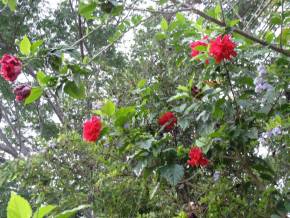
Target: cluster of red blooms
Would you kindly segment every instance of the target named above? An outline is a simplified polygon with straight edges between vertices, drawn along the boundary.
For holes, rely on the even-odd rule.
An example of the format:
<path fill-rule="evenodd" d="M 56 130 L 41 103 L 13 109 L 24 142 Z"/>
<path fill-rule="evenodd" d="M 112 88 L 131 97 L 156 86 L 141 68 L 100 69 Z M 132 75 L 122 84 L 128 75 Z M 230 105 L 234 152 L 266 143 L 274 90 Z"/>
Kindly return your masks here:
<path fill-rule="evenodd" d="M 193 167 L 202 166 L 204 167 L 208 165 L 208 160 L 204 155 L 202 152 L 201 148 L 197 147 L 193 147 L 189 152 L 189 157 L 188 164 Z M 171 132 L 177 123 L 177 119 L 175 115 L 171 112 L 167 112 L 165 113 L 159 117 L 158 122 L 160 126 L 164 126 L 164 130 L 167 132 Z"/>
<path fill-rule="evenodd" d="M 191 50 L 191 57 L 195 57 L 200 54 L 204 53 L 204 52 L 197 50 L 197 46 L 204 46 L 208 47 L 209 45 L 209 56 L 213 57 L 214 58 L 216 63 L 219 63 L 224 60 L 231 60 L 232 57 L 236 57 L 237 55 L 236 51 L 234 50 L 236 46 L 236 44 L 231 40 L 231 36 L 229 34 L 223 35 L 225 36 L 220 35 L 215 39 L 208 42 L 208 38 L 207 36 L 203 38 L 203 41 L 197 41 L 193 42 L 190 44 Z M 207 65 L 209 62 L 207 59 L 205 62 Z"/>
<path fill-rule="evenodd" d="M 205 158 L 203 153 L 201 149 L 202 148 L 196 147 L 192 147 L 190 151 L 189 152 L 189 158 L 190 158 L 187 162 L 189 165 L 193 167 L 204 166 L 204 167 L 208 165 L 208 159 L 206 157 Z"/>
<path fill-rule="evenodd" d="M 85 141 L 90 142 L 95 142 L 99 139 L 102 127 L 101 119 L 100 118 L 96 116 L 92 116 L 92 118 L 91 119 L 84 122 L 83 127 L 83 137 Z"/>
<path fill-rule="evenodd" d="M 160 126 L 164 126 L 164 130 L 168 132 L 170 132 L 174 128 L 177 123 L 177 119 L 175 115 L 171 112 L 167 112 L 165 113 L 161 116 L 159 117 L 158 122 Z"/>
<path fill-rule="evenodd" d="M 0 75 L 7 81 L 14 82 L 17 78 L 21 72 L 22 66 L 22 64 L 20 60 L 16 57 L 8 54 L 4 54 L 2 58 L 0 60 L 1 67 L 0 71 Z M 29 85 L 25 84 L 20 84 L 22 85 L 18 85 L 13 91 L 16 96 L 16 100 L 18 101 L 22 101 L 26 99 L 30 94 L 31 90 L 31 88 Z"/>

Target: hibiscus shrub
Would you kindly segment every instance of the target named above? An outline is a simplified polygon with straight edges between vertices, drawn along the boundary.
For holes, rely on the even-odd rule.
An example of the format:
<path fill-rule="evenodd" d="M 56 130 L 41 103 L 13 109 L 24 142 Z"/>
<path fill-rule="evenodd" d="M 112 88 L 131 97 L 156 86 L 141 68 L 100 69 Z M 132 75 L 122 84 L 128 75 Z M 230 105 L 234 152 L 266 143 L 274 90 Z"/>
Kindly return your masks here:
<path fill-rule="evenodd" d="M 163 18 L 160 25 L 161 29 L 156 32 L 155 26 L 145 33 L 141 31 L 136 36 L 136 45 L 132 53 L 139 58 L 130 62 L 131 66 L 124 66 L 117 80 L 114 69 L 111 77 L 105 78 L 105 82 L 121 83 L 112 96 L 104 94 L 105 98 L 91 109 L 79 115 L 83 123 L 81 127 L 71 132 L 73 120 L 63 122 L 65 134 L 61 135 L 43 154 L 48 171 L 37 165 L 37 172 L 45 172 L 37 185 L 29 184 L 32 192 L 37 193 L 41 188 L 45 200 L 52 193 L 64 202 L 65 207 L 72 201 L 78 204 L 89 203 L 97 213 L 112 217 L 116 216 L 127 217 L 137 216 L 142 217 L 264 217 L 271 215 L 285 217 L 289 208 L 289 192 L 287 186 L 289 175 L 289 150 L 285 148 L 289 142 L 289 69 L 290 63 L 288 58 L 255 45 L 228 26 L 223 28 L 210 24 L 203 24 L 203 20 L 193 22 L 181 13 L 177 13 L 175 17 L 168 19 Z M 36 102 L 42 95 L 46 98 L 46 91 L 57 93 L 65 105 L 69 96 L 84 104 L 91 104 L 95 99 L 85 93 L 92 94 L 95 90 L 86 90 L 87 75 L 93 75 L 96 66 L 87 64 L 85 57 L 82 61 L 64 57 L 65 51 L 58 49 L 64 54 L 60 57 L 56 51 L 43 51 L 37 55 L 44 59 L 49 70 L 56 73 L 45 73 L 38 69 L 35 77 L 39 85 L 32 87 L 21 84 L 14 89 L 17 101 L 26 100 L 26 104 Z M 5 54 L 0 61 L 2 78 L 14 83 L 23 66 L 18 58 Z M 61 192 L 70 193 L 71 186 L 80 192 L 65 199 Z M 120 27 L 118 34 L 127 27 L 128 23 Z M 66 182 L 61 181 L 62 176 L 69 178 Z M 134 25 L 138 24 L 135 16 L 133 20 Z M 253 51 L 260 49 L 263 54 Z M 128 83 L 128 78 L 132 78 L 132 83 Z M 21 178 L 25 183 L 25 174 Z M 57 190 L 49 189 L 56 186 Z M 147 43 L 145 49 L 142 43 Z"/>

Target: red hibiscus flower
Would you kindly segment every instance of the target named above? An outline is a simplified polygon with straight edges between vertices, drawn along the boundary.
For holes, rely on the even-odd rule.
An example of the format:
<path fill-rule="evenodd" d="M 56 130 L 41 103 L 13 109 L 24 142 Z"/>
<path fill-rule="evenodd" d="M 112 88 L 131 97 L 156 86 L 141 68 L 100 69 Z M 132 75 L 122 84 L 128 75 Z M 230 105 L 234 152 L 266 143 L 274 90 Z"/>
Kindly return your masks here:
<path fill-rule="evenodd" d="M 20 61 L 17 57 L 9 55 L 10 54 L 4 54 L 1 60 L 0 59 L 1 68 L 0 73 L 5 80 L 9 81 L 14 82 L 18 76 L 21 72 L 22 65 Z"/>
<path fill-rule="evenodd" d="M 236 57 L 237 55 L 236 51 L 234 50 L 236 46 L 236 44 L 231 40 L 231 36 L 227 34 L 228 35 L 221 36 L 223 35 L 219 35 L 215 40 L 211 40 L 210 45 L 209 54 L 215 59 L 216 63 L 220 63 L 221 61 L 225 59 L 229 60 L 233 57 Z"/>
<path fill-rule="evenodd" d="M 83 125 L 83 137 L 85 141 L 92 142 L 96 142 L 100 135 L 102 126 L 101 119 L 99 117 L 95 116 L 94 116 L 89 120 L 85 121 Z"/>
<path fill-rule="evenodd" d="M 196 42 L 192 42 L 190 45 L 191 49 L 191 57 L 195 57 L 201 53 L 205 53 L 196 49 L 196 47 L 200 46 L 204 46 L 207 47 L 208 45 L 208 44 L 202 41 L 194 41 Z M 208 36 L 205 36 L 203 39 L 203 40 L 207 40 L 208 38 Z M 209 60 L 206 60 L 205 63 L 208 64 L 209 62 Z"/>
<path fill-rule="evenodd" d="M 160 126 L 164 126 L 165 124 L 165 126 L 164 130 L 168 132 L 172 130 L 177 123 L 177 119 L 173 113 L 171 112 L 168 112 L 164 113 L 160 118 L 159 116 L 158 122 Z"/>
<path fill-rule="evenodd" d="M 16 96 L 16 101 L 20 101 L 19 102 L 24 100 L 30 95 L 31 91 L 31 87 L 29 85 L 23 84 L 24 85 L 20 85 L 16 87 L 13 91 Z"/>
<path fill-rule="evenodd" d="M 189 156 L 190 160 L 187 161 L 188 164 L 193 167 L 198 166 L 207 166 L 208 164 L 208 160 L 204 155 L 202 152 L 201 148 L 197 147 L 192 147 L 190 151 L 189 152 Z"/>

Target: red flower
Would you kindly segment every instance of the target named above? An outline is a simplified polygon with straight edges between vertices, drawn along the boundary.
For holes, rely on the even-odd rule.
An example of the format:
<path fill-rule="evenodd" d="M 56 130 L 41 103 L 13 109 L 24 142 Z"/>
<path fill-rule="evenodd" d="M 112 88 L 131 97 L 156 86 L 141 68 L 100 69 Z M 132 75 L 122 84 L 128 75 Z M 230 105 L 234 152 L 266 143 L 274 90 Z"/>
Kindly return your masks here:
<path fill-rule="evenodd" d="M 22 84 L 24 85 L 20 85 L 16 87 L 13 91 L 16 96 L 16 101 L 22 101 L 28 97 L 30 95 L 31 91 L 31 87 L 28 85 Z"/>
<path fill-rule="evenodd" d="M 197 48 L 195 47 L 200 46 L 207 46 L 208 44 L 204 42 L 200 41 L 194 41 L 196 42 L 192 42 L 190 45 L 191 49 L 191 56 L 194 57 L 200 54 L 202 52 L 195 49 Z"/>
<path fill-rule="evenodd" d="M 159 125 L 164 126 L 165 124 L 165 130 L 168 132 L 172 130 L 176 124 L 177 123 L 177 119 L 173 113 L 171 112 L 167 112 L 165 113 L 160 117 L 159 117 L 158 121 Z"/>
<path fill-rule="evenodd" d="M 101 119 L 99 117 L 95 116 L 94 116 L 89 120 L 85 121 L 83 125 L 83 137 L 85 141 L 92 142 L 96 142 L 100 135 L 102 126 Z"/>
<path fill-rule="evenodd" d="M 18 76 L 21 72 L 22 65 L 20 61 L 17 57 L 9 55 L 10 54 L 4 54 L 1 60 L 0 59 L 1 68 L 0 73 L 5 80 L 9 81 L 14 82 Z"/>
<path fill-rule="evenodd" d="M 208 160 L 204 155 L 202 152 L 201 148 L 197 147 L 192 147 L 190 151 L 189 152 L 189 156 L 190 160 L 187 161 L 188 164 L 193 167 L 198 166 L 207 166 L 208 164 Z"/>
<path fill-rule="evenodd" d="M 215 59 L 216 63 L 220 63 L 221 61 L 225 59 L 229 60 L 233 57 L 236 57 L 237 55 L 236 51 L 234 50 L 236 46 L 236 44 L 231 40 L 231 36 L 227 34 L 222 37 L 220 34 L 215 40 L 211 40 L 210 45 L 209 54 Z"/>
<path fill-rule="evenodd" d="M 194 41 L 196 42 L 192 42 L 190 45 L 191 49 L 191 57 L 194 57 L 200 54 L 201 53 L 205 53 L 201 51 L 199 51 L 195 48 L 198 46 L 203 46 L 207 47 L 208 45 L 208 44 L 202 41 Z M 204 39 L 202 40 L 207 40 L 208 38 L 208 36 L 206 36 L 202 38 Z M 209 60 L 205 60 L 205 63 L 208 64 L 209 64 Z"/>

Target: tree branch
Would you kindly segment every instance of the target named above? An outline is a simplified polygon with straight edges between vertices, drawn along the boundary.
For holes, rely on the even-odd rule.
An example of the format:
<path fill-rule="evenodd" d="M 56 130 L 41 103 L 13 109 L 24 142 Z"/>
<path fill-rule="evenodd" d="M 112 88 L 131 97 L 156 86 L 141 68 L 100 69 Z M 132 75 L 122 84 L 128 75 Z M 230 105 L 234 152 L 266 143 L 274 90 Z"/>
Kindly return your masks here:
<path fill-rule="evenodd" d="M 232 31 L 238 34 L 243 36 L 248 39 L 252 40 L 252 41 L 257 43 L 263 46 L 265 46 L 275 51 L 290 57 L 290 51 L 288 50 L 283 49 L 267 42 L 256 37 L 248 33 L 237 28 L 232 28 Z M 222 27 L 226 27 L 226 24 L 223 22 L 208 15 L 201 11 L 186 4 L 181 4 L 175 0 L 171 0 L 174 4 L 178 4 L 185 8 L 183 9 L 179 9 L 179 11 L 191 11 L 196 14 L 204 18 L 209 21 L 218 25 Z"/>

